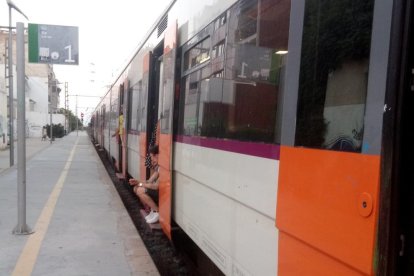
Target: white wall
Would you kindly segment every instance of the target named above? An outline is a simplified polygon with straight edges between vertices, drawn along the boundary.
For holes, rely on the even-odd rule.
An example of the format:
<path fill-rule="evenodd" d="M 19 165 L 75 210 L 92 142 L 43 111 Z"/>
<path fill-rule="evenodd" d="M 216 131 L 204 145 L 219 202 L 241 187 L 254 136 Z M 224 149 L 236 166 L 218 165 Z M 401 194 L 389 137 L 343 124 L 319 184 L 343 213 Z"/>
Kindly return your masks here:
<path fill-rule="evenodd" d="M 39 77 L 33 77 L 29 76 L 26 82 L 26 98 L 31 100 L 35 102 L 34 109 L 32 112 L 39 112 L 41 113 L 48 112 L 48 79 L 46 76 L 45 78 Z M 29 110 L 30 106 L 27 106 L 27 110 Z"/>
<path fill-rule="evenodd" d="M 48 83 L 49 65 L 45 64 L 40 64 L 28 63 L 27 58 L 26 59 L 25 69 L 26 81 L 26 100 L 26 135 L 29 137 L 41 137 L 41 130 L 43 126 L 50 123 L 50 117 L 48 114 Z M 0 75 L 0 150 L 6 147 L 9 134 L 8 133 L 8 119 L 7 100 L 8 90 L 6 87 L 6 82 L 4 73 L 4 69 Z M 13 77 L 14 118 L 14 137 L 17 138 L 17 110 L 17 90 L 16 55 L 16 51 L 13 51 Z M 5 42 L 8 35 L 8 31 L 0 31 L 0 68 L 5 68 Z M 3 144 L 3 133 L 5 136 L 5 141 Z M 15 36 L 13 42 L 15 48 Z M 60 122 L 62 119 L 55 119 Z M 28 44 L 25 45 L 27 51 Z"/>
<path fill-rule="evenodd" d="M 28 77 L 26 84 L 26 137 L 41 137 L 42 127 L 50 123 L 50 115 L 48 112 L 49 105 L 48 104 L 48 77 Z M 65 122 L 65 118 L 63 114 L 53 114 L 52 121 L 53 124 L 60 124 L 64 126 Z"/>
<path fill-rule="evenodd" d="M 61 124 L 63 127 L 65 124 L 65 118 L 64 114 L 53 114 L 53 116 L 52 120 L 53 124 Z"/>
<path fill-rule="evenodd" d="M 27 112 L 26 115 L 26 137 L 39 137 L 40 139 L 42 132 L 42 127 L 48 124 L 50 125 L 50 114 L 46 113 L 34 112 Z M 63 127 L 65 123 L 65 116 L 62 114 L 52 114 L 52 123 L 55 125 L 60 123 Z"/>

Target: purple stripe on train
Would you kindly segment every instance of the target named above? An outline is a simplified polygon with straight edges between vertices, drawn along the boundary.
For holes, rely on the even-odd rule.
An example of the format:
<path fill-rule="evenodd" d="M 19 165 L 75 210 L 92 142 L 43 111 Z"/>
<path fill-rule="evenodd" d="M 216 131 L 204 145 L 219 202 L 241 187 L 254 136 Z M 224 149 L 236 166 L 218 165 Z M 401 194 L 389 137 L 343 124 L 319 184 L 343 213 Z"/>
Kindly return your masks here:
<path fill-rule="evenodd" d="M 265 158 L 279 160 L 280 154 L 280 145 L 259 143 L 250 142 L 246 142 L 231 140 L 210 138 L 191 136 L 184 136 L 178 135 L 174 137 L 174 141 L 177 142 L 199 146 L 209 148 L 243 154 Z"/>

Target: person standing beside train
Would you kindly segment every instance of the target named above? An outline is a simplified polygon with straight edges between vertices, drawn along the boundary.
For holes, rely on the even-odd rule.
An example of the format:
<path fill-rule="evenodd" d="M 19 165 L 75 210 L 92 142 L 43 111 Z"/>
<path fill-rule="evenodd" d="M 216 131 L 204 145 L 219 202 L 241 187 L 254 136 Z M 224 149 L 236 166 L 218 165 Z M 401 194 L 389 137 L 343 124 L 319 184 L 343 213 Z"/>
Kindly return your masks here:
<path fill-rule="evenodd" d="M 129 184 L 133 186 L 134 193 L 137 195 L 142 203 L 148 205 L 151 209 L 150 213 L 145 217 L 147 223 L 149 224 L 158 222 L 159 218 L 158 209 L 158 198 L 159 176 L 158 153 L 159 152 L 157 144 L 149 148 L 149 152 L 151 157 L 151 168 L 153 172 L 149 179 L 145 181 L 139 181 L 133 178 L 129 180 Z"/>
<path fill-rule="evenodd" d="M 117 137 L 117 143 L 123 145 L 123 141 L 124 123 L 123 109 L 121 106 L 120 116 L 119 114 L 118 121 L 118 127 L 115 132 L 112 136 L 113 137 Z"/>

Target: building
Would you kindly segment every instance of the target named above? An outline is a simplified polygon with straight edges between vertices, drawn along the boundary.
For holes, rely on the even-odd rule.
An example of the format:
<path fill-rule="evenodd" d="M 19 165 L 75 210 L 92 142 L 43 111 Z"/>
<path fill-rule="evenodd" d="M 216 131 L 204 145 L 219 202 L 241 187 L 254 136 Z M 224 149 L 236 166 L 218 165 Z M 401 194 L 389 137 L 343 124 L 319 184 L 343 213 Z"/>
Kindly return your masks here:
<path fill-rule="evenodd" d="M 26 64 L 25 69 L 26 83 L 25 87 L 26 91 L 26 137 L 41 137 L 42 126 L 50 123 L 50 118 L 49 111 L 55 114 L 59 105 L 59 94 L 61 90 L 59 86 L 59 82 L 56 78 L 52 65 L 44 64 L 38 64 L 28 63 L 27 53 L 28 47 L 26 42 Z M 4 149 L 9 142 L 9 128 L 8 93 L 7 62 L 8 30 L 0 30 L 0 66 L 4 69 L 0 75 L 0 149 Z M 16 71 L 16 46 L 15 35 L 13 32 L 13 93 L 14 103 L 13 107 L 14 121 L 14 137 L 17 138 L 16 127 L 17 108 Z M 27 41 L 27 33 L 25 36 Z"/>

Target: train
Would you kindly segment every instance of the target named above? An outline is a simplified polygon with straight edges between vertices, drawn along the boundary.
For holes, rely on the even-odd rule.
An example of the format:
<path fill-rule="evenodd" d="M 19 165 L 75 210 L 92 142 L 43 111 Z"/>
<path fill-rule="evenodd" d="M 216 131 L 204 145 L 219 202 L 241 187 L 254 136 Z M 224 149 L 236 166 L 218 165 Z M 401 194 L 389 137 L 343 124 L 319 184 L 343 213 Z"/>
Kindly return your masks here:
<path fill-rule="evenodd" d="M 159 147 L 160 182 L 159 189 L 160 224 L 164 234 L 174 243 L 179 232 L 183 232 L 221 273 L 227 275 L 414 275 L 414 197 L 413 142 L 410 119 L 414 118 L 413 68 L 414 9 L 412 1 L 402 0 L 297 0 L 174 0 L 168 5 L 138 45 L 136 51 L 93 112 L 91 123 L 91 135 L 112 161 L 121 179 L 148 177 L 149 169 L 145 166 L 149 145 L 156 143 Z M 121 113 L 124 117 L 122 143 L 113 138 Z"/>

